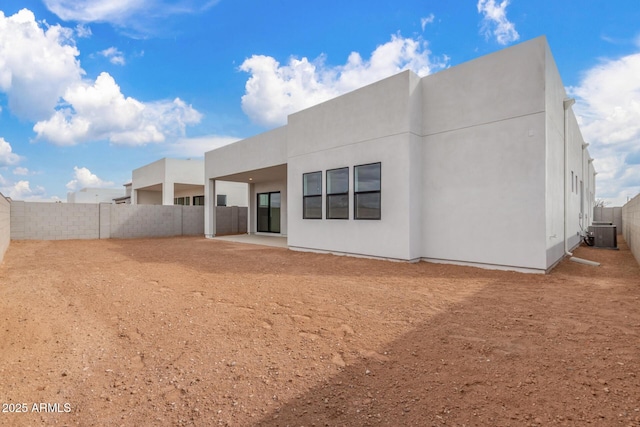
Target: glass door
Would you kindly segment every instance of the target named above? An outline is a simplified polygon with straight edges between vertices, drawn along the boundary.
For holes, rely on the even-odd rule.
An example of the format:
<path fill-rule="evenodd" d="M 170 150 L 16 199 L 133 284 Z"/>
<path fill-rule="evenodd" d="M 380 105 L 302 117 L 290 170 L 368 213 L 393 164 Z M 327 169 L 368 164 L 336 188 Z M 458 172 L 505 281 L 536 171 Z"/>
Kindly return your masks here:
<path fill-rule="evenodd" d="M 267 193 L 257 193 L 257 232 L 265 232 L 280 233 L 281 203 L 281 197 L 280 192 L 271 192 Z"/>

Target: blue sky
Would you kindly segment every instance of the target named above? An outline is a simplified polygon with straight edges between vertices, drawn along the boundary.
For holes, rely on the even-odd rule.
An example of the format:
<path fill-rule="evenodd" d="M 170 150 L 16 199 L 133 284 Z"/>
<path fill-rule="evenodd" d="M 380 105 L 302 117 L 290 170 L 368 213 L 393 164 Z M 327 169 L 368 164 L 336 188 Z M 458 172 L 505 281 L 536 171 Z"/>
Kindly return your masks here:
<path fill-rule="evenodd" d="M 617 206 L 640 192 L 640 7 L 632 1 L 517 0 L 327 1 L 322 2 L 223 0 L 27 0 L 0 2 L 0 193 L 21 200 L 66 200 L 66 193 L 86 187 L 119 187 L 130 180 L 132 170 L 163 157 L 194 158 L 215 147 L 285 124 L 288 114 L 409 68 L 424 76 L 541 35 L 546 35 L 567 91 L 577 101 L 574 108 L 597 171 L 597 197 Z"/>

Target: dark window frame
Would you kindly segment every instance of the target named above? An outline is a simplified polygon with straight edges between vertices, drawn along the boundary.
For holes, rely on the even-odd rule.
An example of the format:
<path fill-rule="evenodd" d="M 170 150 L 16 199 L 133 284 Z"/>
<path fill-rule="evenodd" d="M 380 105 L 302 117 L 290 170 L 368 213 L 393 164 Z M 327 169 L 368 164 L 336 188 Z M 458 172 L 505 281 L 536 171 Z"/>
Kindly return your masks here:
<path fill-rule="evenodd" d="M 303 173 L 302 177 L 303 199 L 303 204 L 302 209 L 303 219 L 322 219 L 322 171 L 315 171 L 313 172 Z M 320 188 L 318 194 L 306 194 L 305 189 L 305 177 L 309 175 L 314 175 L 319 173 L 320 179 Z M 306 209 L 307 201 L 314 200 L 319 200 L 320 200 L 319 216 L 309 216 Z"/>
<path fill-rule="evenodd" d="M 354 189 L 354 208 L 353 214 L 355 220 L 381 220 L 381 207 L 382 203 L 381 191 L 382 173 L 381 162 L 374 162 L 365 164 L 357 165 L 353 167 Z M 379 165 L 379 190 L 357 191 L 358 185 L 357 179 L 356 172 L 359 167 L 369 166 L 372 165 Z M 377 217 L 358 217 L 358 201 L 359 195 L 366 195 L 368 194 L 379 194 L 379 203 L 377 209 L 378 213 Z"/>
<path fill-rule="evenodd" d="M 282 218 L 282 200 L 281 191 L 271 191 L 267 192 L 256 193 L 256 231 L 260 233 L 274 233 L 279 234 L 282 230 L 281 222 Z M 260 206 L 260 195 L 267 195 L 267 217 L 266 230 L 261 229 L 260 219 L 261 221 L 260 213 L 260 209 L 266 209 Z M 273 194 L 277 194 L 279 199 L 278 214 L 278 219 L 277 230 L 274 229 L 273 219 L 274 207 L 272 203 Z"/>
<path fill-rule="evenodd" d="M 193 196 L 193 205 L 196 206 L 204 206 L 204 195 L 199 195 L 201 196 Z"/>
<path fill-rule="evenodd" d="M 329 169 L 325 171 L 326 187 L 326 204 L 325 215 L 327 219 L 349 220 L 349 166 L 337 168 Z M 329 178 L 330 172 L 341 171 L 346 169 L 347 187 L 345 192 L 329 192 Z M 347 201 L 346 216 L 333 216 L 330 212 L 331 205 L 331 201 L 333 198 L 344 197 L 346 196 Z"/>

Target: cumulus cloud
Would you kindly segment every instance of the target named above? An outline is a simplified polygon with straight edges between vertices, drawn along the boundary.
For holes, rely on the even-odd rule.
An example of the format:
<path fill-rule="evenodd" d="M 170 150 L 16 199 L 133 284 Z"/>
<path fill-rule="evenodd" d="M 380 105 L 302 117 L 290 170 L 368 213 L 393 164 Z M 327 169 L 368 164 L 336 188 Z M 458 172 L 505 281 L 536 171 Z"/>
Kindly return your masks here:
<path fill-rule="evenodd" d="M 505 45 L 518 40 L 520 36 L 516 30 L 514 24 L 507 19 L 506 9 L 509 4 L 509 0 L 504 0 L 497 4 L 495 0 L 478 0 L 477 7 L 478 12 L 483 15 L 481 26 L 481 31 L 487 40 L 493 36 L 500 45 Z"/>
<path fill-rule="evenodd" d="M 36 122 L 34 129 L 38 139 L 46 140 L 59 145 L 71 145 L 87 141 L 107 139 L 113 143 L 135 145 L 165 141 L 167 137 L 183 137 L 186 126 L 200 122 L 201 114 L 180 99 L 143 102 L 123 95 L 112 76 L 104 72 L 93 81 L 83 78 L 85 73 L 77 59 L 79 52 L 75 46 L 72 29 L 38 23 L 31 11 L 24 9 L 14 15 L 6 18 L 0 10 L 0 92 L 6 92 L 11 112 L 21 118 Z M 111 48 L 103 52 L 114 63 L 124 63 L 124 57 L 117 49 Z"/>
<path fill-rule="evenodd" d="M 201 118 L 201 114 L 178 98 L 172 101 L 162 101 L 143 103 L 130 97 L 125 97 L 111 75 L 104 72 L 98 76 L 93 84 L 83 81 L 78 82 L 68 88 L 62 97 L 64 101 L 49 119 L 37 122 L 34 127 L 38 139 L 45 139 L 57 145 L 73 145 L 87 141 L 108 139 L 112 143 L 126 145 L 142 145 L 148 143 L 164 142 L 168 135 L 179 137 L 183 135 L 187 125 L 198 123 Z"/>
<path fill-rule="evenodd" d="M 114 47 L 111 47 L 106 49 L 99 52 L 100 55 L 108 59 L 112 64 L 119 65 L 125 65 L 126 62 L 123 53 Z"/>
<path fill-rule="evenodd" d="M 31 200 L 29 201 L 44 200 L 46 197 L 46 192 L 44 188 L 40 186 L 36 186 L 35 188 L 31 188 L 30 182 L 26 180 L 21 180 L 14 183 L 9 183 L 3 180 L 4 182 L 2 187 L 0 187 L 0 191 L 4 196 L 12 198 L 14 200 Z"/>
<path fill-rule="evenodd" d="M 245 60 L 239 69 L 251 74 L 247 82 L 242 100 L 243 111 L 256 123 L 270 127 L 284 124 L 288 115 L 292 113 L 390 76 L 403 70 L 410 69 L 422 77 L 446 66 L 447 58 L 439 60 L 432 58 L 426 42 L 419 39 L 404 38 L 399 35 L 394 35 L 389 42 L 377 47 L 368 60 L 363 59 L 359 53 L 351 52 L 345 65 L 333 66 L 326 65 L 324 55 L 314 60 L 292 58 L 284 66 L 271 56 L 255 55 Z"/>
<path fill-rule="evenodd" d="M 640 190 L 640 164 L 636 161 L 640 144 L 640 63 L 640 52 L 617 58 L 606 60 L 585 72 L 578 86 L 568 88 L 568 92 L 577 100 L 574 108 L 579 120 L 584 139 L 591 144 L 589 148 L 597 172 L 597 185 L 598 197 L 617 205 L 623 204 L 627 198 L 635 196 Z"/>
<path fill-rule="evenodd" d="M 0 167 L 16 165 L 14 164 L 20 163 L 21 157 L 13 152 L 10 143 L 6 141 L 3 137 L 0 137 Z"/>
<path fill-rule="evenodd" d="M 75 191 L 84 188 L 103 188 L 110 187 L 114 186 L 114 183 L 110 181 L 105 181 L 101 179 L 96 175 L 91 172 L 88 168 L 84 167 L 78 168 L 76 165 L 74 168 L 74 179 L 70 181 L 66 184 L 67 189 L 71 191 Z"/>
<path fill-rule="evenodd" d="M 7 18 L 0 10 L 0 91 L 7 94 L 9 107 L 12 113 L 23 119 L 37 120 L 47 116 L 56 105 L 60 96 L 69 85 L 79 80 L 84 73 L 77 59 L 79 52 L 72 41 L 73 31 L 58 25 L 41 27 L 35 20 L 34 14 L 26 8 Z"/>

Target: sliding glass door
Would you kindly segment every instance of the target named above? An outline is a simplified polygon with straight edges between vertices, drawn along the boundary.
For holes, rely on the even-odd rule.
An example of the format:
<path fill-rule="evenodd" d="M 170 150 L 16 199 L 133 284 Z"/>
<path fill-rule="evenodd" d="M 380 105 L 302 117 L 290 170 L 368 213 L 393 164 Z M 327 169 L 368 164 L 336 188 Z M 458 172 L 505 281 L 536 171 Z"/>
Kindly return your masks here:
<path fill-rule="evenodd" d="M 267 193 L 257 193 L 257 232 L 265 232 L 280 233 L 281 201 L 281 197 L 280 192 L 271 192 Z"/>

